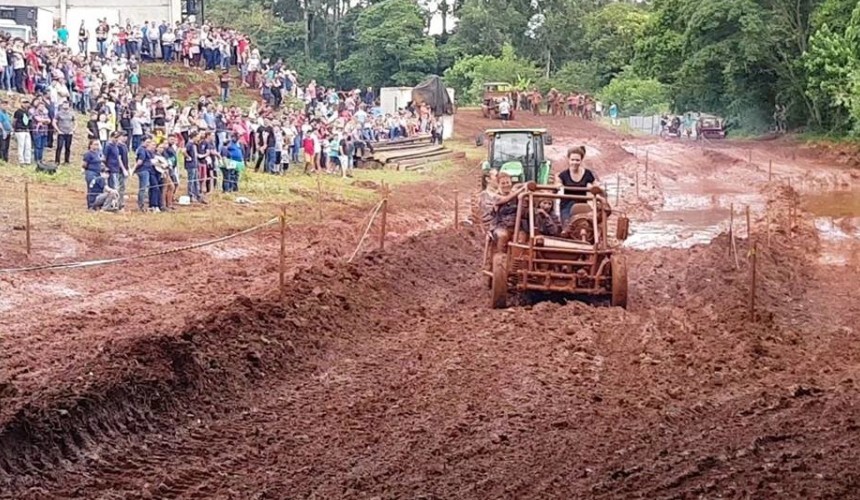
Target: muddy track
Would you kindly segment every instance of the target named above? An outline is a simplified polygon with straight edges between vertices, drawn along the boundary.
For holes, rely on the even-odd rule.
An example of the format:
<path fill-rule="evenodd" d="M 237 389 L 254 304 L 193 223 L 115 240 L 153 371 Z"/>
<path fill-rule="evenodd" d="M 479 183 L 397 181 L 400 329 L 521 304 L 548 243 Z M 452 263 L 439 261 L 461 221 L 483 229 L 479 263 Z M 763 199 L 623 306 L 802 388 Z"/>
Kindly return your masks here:
<path fill-rule="evenodd" d="M 853 490 L 856 452 L 843 438 L 858 432 L 857 388 L 853 379 L 820 373 L 808 358 L 830 351 L 790 323 L 795 319 L 791 304 L 804 301 L 806 288 L 796 283 L 812 280 L 805 255 L 779 234 L 761 268 L 764 289 L 758 325 L 744 320 L 747 269 L 734 270 L 726 236 L 696 249 L 631 252 L 634 306 L 631 310 L 545 302 L 504 311 L 489 311 L 474 265 L 480 249 L 475 237 L 444 232 L 408 240 L 386 255 L 371 254 L 355 265 L 329 263 L 296 273 L 285 306 L 270 298 L 241 299 L 222 312 L 190 320 L 186 327 L 133 358 L 141 367 L 135 380 L 117 380 L 117 386 L 155 379 L 174 394 L 159 416 L 136 399 L 106 407 L 32 444 L 27 454 L 5 453 L 3 463 L 7 491 L 17 497 L 222 497 L 261 498 L 298 497 L 555 498 L 682 497 L 720 494 L 739 497 L 839 497 Z M 845 359 L 858 360 L 857 349 L 850 349 Z"/>
<path fill-rule="evenodd" d="M 314 253 L 290 277 L 286 301 L 279 302 L 270 289 L 274 265 L 263 256 L 250 272 L 238 261 L 196 281 L 190 297 L 177 297 L 183 316 L 174 321 L 155 320 L 163 304 L 134 294 L 120 305 L 40 315 L 40 328 L 21 329 L 17 339 L 32 340 L 38 351 L 30 360 L 24 342 L 14 344 L 16 383 L 0 384 L 0 400 L 21 403 L 12 411 L 0 409 L 0 498 L 844 498 L 856 495 L 860 470 L 855 442 L 860 435 L 859 348 L 854 338 L 860 315 L 855 275 L 817 265 L 818 239 L 810 218 L 801 216 L 790 231 L 785 215 L 798 194 L 785 186 L 770 184 L 745 190 L 760 198 L 773 228 L 771 243 L 758 254 L 757 322 L 748 321 L 749 241 L 737 239 L 737 267 L 726 233 L 695 247 L 628 251 L 631 271 L 631 309 L 544 302 L 493 312 L 476 270 L 481 249 L 478 236 L 467 231 L 431 231 L 366 255 L 353 264 L 343 263 L 344 250 L 320 244 L 348 228 L 309 228 L 296 247 Z M 718 173 L 722 164 L 752 178 L 762 173 L 732 159 L 738 151 L 714 153 L 678 145 L 664 158 L 652 154 L 654 172 L 635 197 L 625 190 L 620 204 L 647 220 L 675 179 Z M 643 162 L 619 146 L 618 137 L 591 124 L 574 124 L 565 137 L 597 145 L 590 163 L 628 180 Z M 57 383 L 48 385 L 36 361 L 47 354 L 64 362 L 47 370 Z M 115 318 L 135 319 L 117 310 L 130 304 L 143 306 L 136 323 L 120 329 Z M 200 311 L 192 302 L 213 292 L 226 294 L 216 307 Z M 86 339 L 87 353 L 70 361 L 61 350 Z M 418 211 L 432 212 L 438 203 L 418 190 Z M 466 128 L 487 125 L 465 117 Z M 760 211 L 752 219 L 760 227 L 766 215 Z M 560 128 L 560 118 L 546 123 Z"/>

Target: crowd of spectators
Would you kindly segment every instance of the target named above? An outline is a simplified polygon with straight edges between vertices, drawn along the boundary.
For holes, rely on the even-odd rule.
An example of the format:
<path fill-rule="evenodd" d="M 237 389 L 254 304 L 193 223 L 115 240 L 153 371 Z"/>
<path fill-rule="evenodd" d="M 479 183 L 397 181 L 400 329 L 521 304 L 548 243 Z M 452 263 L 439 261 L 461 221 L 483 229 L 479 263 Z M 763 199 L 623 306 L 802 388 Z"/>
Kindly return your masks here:
<path fill-rule="evenodd" d="M 236 192 L 246 164 L 258 172 L 282 174 L 295 164 L 305 173 L 319 172 L 350 176 L 356 160 L 372 149 L 374 142 L 425 132 L 441 137 L 441 126 L 426 108 L 383 113 L 373 89 L 338 91 L 311 80 L 302 86 L 298 75 L 281 60 L 263 59 L 246 36 L 231 29 L 187 23 L 146 22 L 139 24 L 111 25 L 103 19 L 91 27 L 82 21 L 74 44 L 65 25 L 57 29 L 55 43 L 31 43 L 3 34 L 0 38 L 0 90 L 19 95 L 17 109 L 10 109 L 10 99 L 4 99 L 0 108 L 0 158 L 8 162 L 10 143 L 15 139 L 18 166 L 36 165 L 47 170 L 70 164 L 72 145 L 83 140 L 89 145 L 81 160 L 87 187 L 87 206 L 91 209 L 123 210 L 128 176 L 138 177 L 137 209 L 156 212 L 173 209 L 181 179 L 185 179 L 187 201 L 205 203 L 205 195 L 219 188 L 225 192 Z M 184 103 L 175 99 L 167 89 L 141 88 L 141 66 L 154 61 L 195 67 L 210 75 L 220 95 L 204 95 Z M 231 103 L 231 90 L 236 84 L 248 88 L 257 94 L 257 101 L 245 109 Z M 47 149 L 53 149 L 53 165 L 44 157 Z"/>

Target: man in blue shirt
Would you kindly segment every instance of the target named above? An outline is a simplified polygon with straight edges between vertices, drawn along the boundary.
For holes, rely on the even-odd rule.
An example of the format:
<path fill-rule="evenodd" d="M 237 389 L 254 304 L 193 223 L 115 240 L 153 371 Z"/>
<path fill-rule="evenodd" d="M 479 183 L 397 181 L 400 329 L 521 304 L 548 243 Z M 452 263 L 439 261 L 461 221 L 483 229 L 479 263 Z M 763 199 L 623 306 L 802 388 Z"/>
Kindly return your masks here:
<path fill-rule="evenodd" d="M 108 182 L 109 187 L 124 195 L 127 177 L 127 168 L 121 157 L 119 141 L 119 137 L 124 134 L 118 131 L 112 133 L 109 140 L 106 144 L 103 152 L 105 164 L 109 173 Z"/>
<path fill-rule="evenodd" d="M 198 173 L 199 161 L 197 153 L 197 144 L 199 137 L 196 133 L 189 138 L 184 151 L 185 162 L 184 163 L 187 174 L 187 189 L 189 198 L 193 201 L 197 201 L 201 203 L 205 203 L 200 193 L 200 189 Z"/>
<path fill-rule="evenodd" d="M 0 102 L 3 106 L 0 109 L 0 160 L 7 162 L 9 161 L 9 149 L 11 142 L 11 138 L 13 131 L 12 123 L 10 117 L 6 111 L 5 107 L 8 103 L 8 100 L 4 99 Z"/>
<path fill-rule="evenodd" d="M 118 137 L 117 146 L 122 167 L 117 190 L 119 197 L 118 204 L 119 210 L 124 210 L 124 205 L 127 180 L 130 174 L 129 169 L 129 149 L 127 144 L 128 138 L 126 134 L 120 132 Z"/>
<path fill-rule="evenodd" d="M 147 139 L 136 151 L 136 165 L 135 172 L 138 176 L 139 181 L 138 200 L 138 207 L 141 212 L 146 211 L 146 206 L 149 199 L 149 193 L 151 184 L 151 180 L 154 169 L 152 162 L 152 157 L 153 143 L 151 139 Z M 150 207 L 151 209 L 158 207 Z"/>
<path fill-rule="evenodd" d="M 103 189 L 97 192 L 94 183 L 101 174 L 103 159 L 100 150 L 101 146 L 99 140 L 92 140 L 90 144 L 89 150 L 83 155 L 82 170 L 85 176 L 85 180 L 87 188 L 87 208 L 92 211 L 96 197 L 103 192 Z"/>

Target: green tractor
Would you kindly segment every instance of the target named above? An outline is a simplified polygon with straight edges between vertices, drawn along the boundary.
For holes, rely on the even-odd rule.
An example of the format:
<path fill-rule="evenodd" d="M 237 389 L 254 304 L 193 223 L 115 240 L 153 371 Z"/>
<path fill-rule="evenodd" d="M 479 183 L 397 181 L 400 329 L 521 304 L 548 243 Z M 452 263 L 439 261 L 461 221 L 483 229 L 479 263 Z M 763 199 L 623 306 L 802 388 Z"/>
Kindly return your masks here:
<path fill-rule="evenodd" d="M 539 185 L 545 185 L 551 183 L 551 162 L 545 157 L 544 146 L 552 144 L 552 138 L 545 128 L 504 128 L 500 129 L 487 129 L 483 135 L 479 135 L 476 139 L 476 146 L 487 145 L 487 159 L 482 162 L 477 188 L 479 192 L 485 190 L 490 171 L 495 170 L 500 173 L 504 172 L 510 175 L 514 183 L 534 182 Z M 474 201 L 472 208 L 474 220 L 481 220 L 479 208 L 477 202 L 479 196 L 473 196 Z"/>

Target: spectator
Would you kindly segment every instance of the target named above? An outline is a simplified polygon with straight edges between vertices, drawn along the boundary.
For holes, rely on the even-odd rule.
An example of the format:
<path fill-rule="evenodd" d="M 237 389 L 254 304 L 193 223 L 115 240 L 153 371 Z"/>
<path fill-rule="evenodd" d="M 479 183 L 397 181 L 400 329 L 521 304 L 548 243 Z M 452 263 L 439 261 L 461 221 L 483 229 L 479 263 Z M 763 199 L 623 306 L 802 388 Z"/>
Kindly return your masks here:
<path fill-rule="evenodd" d="M 63 23 L 57 31 L 57 36 L 58 40 L 62 45 L 67 46 L 69 39 L 69 31 Z"/>
<path fill-rule="evenodd" d="M 68 166 L 71 151 L 72 139 L 76 130 L 75 113 L 71 110 L 68 102 L 64 102 L 60 107 L 54 118 L 53 126 L 57 134 L 57 143 L 55 153 L 55 164 L 60 164 L 61 155 L 63 154 L 64 164 Z"/>
<path fill-rule="evenodd" d="M 9 101 L 3 98 L 0 102 L 3 105 L 0 108 L 0 160 L 7 162 L 9 161 L 9 149 L 12 135 L 14 131 L 11 119 L 6 111 L 5 106 L 8 105 Z"/>
<path fill-rule="evenodd" d="M 197 145 L 198 137 L 196 133 L 189 136 L 184 153 L 185 161 L 185 167 L 187 175 L 187 191 L 189 198 L 193 201 L 197 201 L 201 203 L 205 203 L 200 193 L 199 175 L 198 143 Z"/>
<path fill-rule="evenodd" d="M 96 179 L 101 175 L 103 159 L 100 150 L 100 145 L 98 141 L 91 141 L 89 149 L 83 156 L 82 169 L 85 176 L 85 180 L 87 188 L 87 208 L 92 210 L 95 202 L 96 196 L 101 193 L 104 189 L 96 190 Z"/>
<path fill-rule="evenodd" d="M 153 175 L 153 163 L 152 144 L 151 140 L 147 140 L 135 151 L 136 159 L 136 166 L 134 172 L 138 177 L 139 184 L 138 197 L 137 203 L 139 211 L 143 212 L 147 211 L 147 205 L 150 201 L 150 188 Z M 149 205 L 149 211 L 153 212 L 157 211 L 158 207 Z"/>
<path fill-rule="evenodd" d="M 30 100 L 22 100 L 20 108 L 16 110 L 13 116 L 13 126 L 17 144 L 18 154 L 18 162 L 20 166 L 30 165 L 32 161 L 32 144 L 31 129 L 32 131 L 30 112 Z"/>
<path fill-rule="evenodd" d="M 82 20 L 78 33 L 78 43 L 79 53 L 84 55 L 88 55 L 88 49 L 89 31 L 85 25 L 85 20 Z"/>
<path fill-rule="evenodd" d="M 96 211 L 118 211 L 119 192 L 106 184 L 109 174 L 107 168 L 102 168 L 99 176 L 94 178 L 89 187 L 89 191 L 96 194 L 90 209 Z"/>

